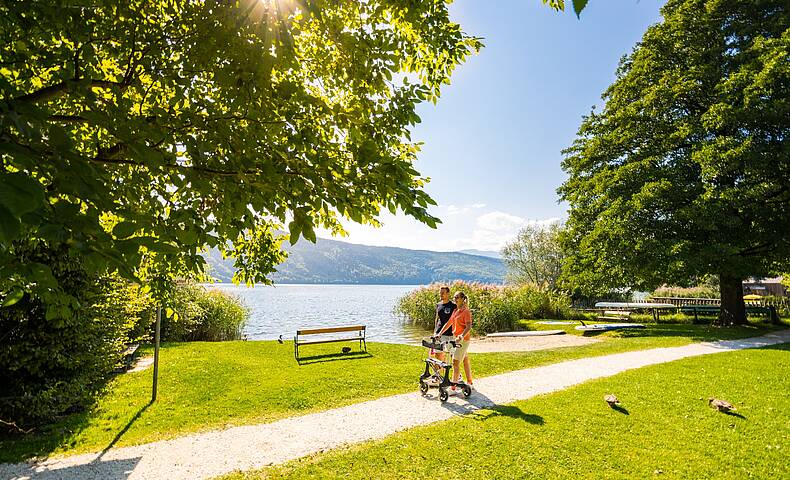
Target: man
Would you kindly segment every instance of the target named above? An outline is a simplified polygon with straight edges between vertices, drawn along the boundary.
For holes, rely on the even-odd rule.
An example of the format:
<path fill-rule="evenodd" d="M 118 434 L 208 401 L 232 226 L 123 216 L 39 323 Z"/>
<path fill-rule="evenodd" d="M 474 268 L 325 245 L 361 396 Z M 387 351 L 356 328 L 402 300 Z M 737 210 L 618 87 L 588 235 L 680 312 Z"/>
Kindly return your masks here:
<path fill-rule="evenodd" d="M 434 335 L 440 335 L 456 308 L 456 306 L 450 299 L 450 288 L 443 284 L 440 288 L 440 301 L 436 306 Z M 445 353 L 441 351 L 436 352 L 432 350 L 432 356 L 441 361 L 445 361 Z M 445 337 L 441 340 L 451 340 L 450 332 L 447 332 Z M 442 372 L 434 372 L 439 376 Z"/>

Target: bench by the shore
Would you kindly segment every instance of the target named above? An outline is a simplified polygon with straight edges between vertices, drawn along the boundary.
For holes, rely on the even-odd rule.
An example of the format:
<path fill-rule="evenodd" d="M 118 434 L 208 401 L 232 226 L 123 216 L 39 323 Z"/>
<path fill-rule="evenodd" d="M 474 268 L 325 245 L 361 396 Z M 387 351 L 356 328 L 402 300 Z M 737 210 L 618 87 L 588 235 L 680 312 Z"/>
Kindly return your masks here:
<path fill-rule="evenodd" d="M 296 360 L 299 361 L 299 348 L 300 346 L 349 341 L 359 342 L 360 351 L 366 351 L 366 325 L 357 325 L 355 326 L 349 326 L 333 327 L 313 329 L 303 329 L 297 330 L 294 339 L 294 352 Z M 322 338 L 316 338 L 316 335 L 335 334 L 342 333 L 342 337 Z M 349 332 L 357 332 L 354 334 Z"/>

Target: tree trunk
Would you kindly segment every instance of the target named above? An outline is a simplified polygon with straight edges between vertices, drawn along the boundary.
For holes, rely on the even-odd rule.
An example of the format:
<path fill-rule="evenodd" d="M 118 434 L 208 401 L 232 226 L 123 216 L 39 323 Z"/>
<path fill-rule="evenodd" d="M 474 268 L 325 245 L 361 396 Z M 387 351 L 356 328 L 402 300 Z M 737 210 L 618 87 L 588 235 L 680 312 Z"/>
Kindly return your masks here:
<path fill-rule="evenodd" d="M 720 274 L 720 287 L 721 305 L 720 312 L 717 324 L 724 326 L 735 325 L 743 325 L 747 324 L 745 305 L 743 298 L 743 294 L 742 279 L 728 274 Z"/>

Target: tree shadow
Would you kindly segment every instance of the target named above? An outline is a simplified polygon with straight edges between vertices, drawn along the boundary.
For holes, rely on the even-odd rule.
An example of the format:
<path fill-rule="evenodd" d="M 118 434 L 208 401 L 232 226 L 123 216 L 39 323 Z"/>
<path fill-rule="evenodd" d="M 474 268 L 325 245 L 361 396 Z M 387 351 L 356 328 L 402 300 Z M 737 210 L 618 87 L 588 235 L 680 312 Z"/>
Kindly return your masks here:
<path fill-rule="evenodd" d="M 496 406 L 491 409 L 492 413 L 481 420 L 485 420 L 489 418 L 501 416 L 506 416 L 514 419 L 521 420 L 534 425 L 544 425 L 545 421 L 543 417 L 539 415 L 527 413 L 523 411 L 518 407 L 514 406 Z"/>
<path fill-rule="evenodd" d="M 723 326 L 694 324 L 668 323 L 646 324 L 646 328 L 640 329 L 631 329 L 615 330 L 607 332 L 585 332 L 586 337 L 588 333 L 594 335 L 605 333 L 614 338 L 648 338 L 671 337 L 683 337 L 695 342 L 726 340 L 735 340 L 750 337 L 760 336 L 777 329 L 764 323 L 752 322 L 747 325 L 739 326 Z"/>
<path fill-rule="evenodd" d="M 329 354 L 325 354 L 303 357 L 298 358 L 297 362 L 300 366 L 335 361 L 356 360 L 366 358 L 372 358 L 373 356 L 371 353 L 362 351 L 362 352 L 337 353 Z"/>
<path fill-rule="evenodd" d="M 61 468 L 50 468 L 46 465 L 25 463 L 0 465 L 0 477 L 7 478 L 33 478 L 39 480 L 81 480 L 87 478 L 99 478 L 109 480 L 125 480 L 129 478 L 140 461 L 140 457 L 93 462 L 86 464 L 77 465 Z"/>

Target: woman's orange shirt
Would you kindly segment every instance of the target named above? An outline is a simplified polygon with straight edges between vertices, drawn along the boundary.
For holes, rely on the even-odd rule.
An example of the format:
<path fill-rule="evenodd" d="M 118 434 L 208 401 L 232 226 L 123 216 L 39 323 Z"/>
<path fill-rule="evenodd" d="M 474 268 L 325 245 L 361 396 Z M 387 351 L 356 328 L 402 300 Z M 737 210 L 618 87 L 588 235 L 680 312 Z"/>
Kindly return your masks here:
<path fill-rule="evenodd" d="M 465 307 L 463 308 L 454 310 L 448 322 L 448 323 L 452 325 L 452 331 L 454 336 L 458 336 L 465 330 L 468 325 L 471 325 L 472 321 L 470 310 Z M 469 340 L 471 336 L 471 329 L 464 337 L 465 342 Z"/>

